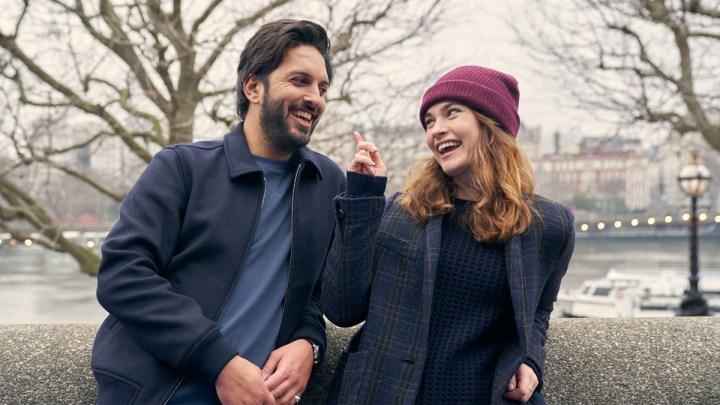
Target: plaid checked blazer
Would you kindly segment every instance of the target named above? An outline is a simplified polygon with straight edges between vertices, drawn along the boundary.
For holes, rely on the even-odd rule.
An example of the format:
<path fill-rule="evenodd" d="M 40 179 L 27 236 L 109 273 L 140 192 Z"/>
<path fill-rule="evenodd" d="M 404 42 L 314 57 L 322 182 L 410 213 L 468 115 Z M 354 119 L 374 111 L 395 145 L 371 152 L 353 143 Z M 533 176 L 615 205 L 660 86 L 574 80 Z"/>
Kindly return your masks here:
<path fill-rule="evenodd" d="M 323 308 L 328 319 L 339 327 L 349 327 L 365 322 L 352 339 L 341 357 L 331 386 L 328 403 L 353 404 L 413 404 L 418 392 L 424 367 L 435 273 L 440 252 L 442 216 L 434 217 L 422 225 L 412 219 L 397 203 L 395 194 L 386 200 L 383 196 L 367 197 L 338 196 L 335 201 L 337 220 L 333 245 L 326 262 L 323 283 Z M 534 205 L 542 218 L 535 218 L 531 229 L 508 240 L 505 249 L 507 271 L 517 329 L 517 340 L 508 343 L 499 357 L 492 389 L 492 404 L 515 403 L 502 397 L 510 378 L 523 361 L 536 366 L 540 383 L 529 403 L 545 404 L 541 391 L 545 354 L 544 349 L 550 314 L 574 247 L 574 217 L 568 208 L 537 195 Z"/>

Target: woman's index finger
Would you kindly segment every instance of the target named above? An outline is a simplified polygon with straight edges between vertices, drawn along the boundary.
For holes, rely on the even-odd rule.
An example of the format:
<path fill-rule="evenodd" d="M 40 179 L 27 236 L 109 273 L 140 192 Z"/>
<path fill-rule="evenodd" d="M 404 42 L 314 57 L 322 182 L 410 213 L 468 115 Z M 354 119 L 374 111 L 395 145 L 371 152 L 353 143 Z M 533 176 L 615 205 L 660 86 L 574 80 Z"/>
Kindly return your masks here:
<path fill-rule="evenodd" d="M 363 138 L 362 134 L 358 131 L 353 131 L 353 136 L 356 143 L 358 146 L 362 141 L 363 143 Z"/>

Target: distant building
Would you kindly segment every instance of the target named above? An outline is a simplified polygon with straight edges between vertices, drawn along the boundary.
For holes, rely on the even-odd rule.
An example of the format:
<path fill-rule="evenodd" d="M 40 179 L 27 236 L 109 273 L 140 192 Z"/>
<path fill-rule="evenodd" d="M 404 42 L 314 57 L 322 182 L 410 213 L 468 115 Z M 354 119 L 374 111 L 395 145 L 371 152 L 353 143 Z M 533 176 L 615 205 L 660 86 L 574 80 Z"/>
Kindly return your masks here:
<path fill-rule="evenodd" d="M 541 157 L 546 155 L 552 153 L 553 149 L 548 140 L 545 136 L 544 138 L 540 127 L 528 127 L 521 123 L 517 138 L 518 143 L 527 157 L 530 159 Z"/>
<path fill-rule="evenodd" d="M 571 205 L 585 204 L 590 206 L 578 208 L 594 209 L 610 212 L 627 212 L 642 211 L 648 209 L 651 202 L 650 160 L 648 155 L 640 151 L 640 144 L 636 140 L 585 138 L 577 146 L 576 151 L 554 154 L 531 158 L 531 162 L 534 172 L 537 192 Z"/>

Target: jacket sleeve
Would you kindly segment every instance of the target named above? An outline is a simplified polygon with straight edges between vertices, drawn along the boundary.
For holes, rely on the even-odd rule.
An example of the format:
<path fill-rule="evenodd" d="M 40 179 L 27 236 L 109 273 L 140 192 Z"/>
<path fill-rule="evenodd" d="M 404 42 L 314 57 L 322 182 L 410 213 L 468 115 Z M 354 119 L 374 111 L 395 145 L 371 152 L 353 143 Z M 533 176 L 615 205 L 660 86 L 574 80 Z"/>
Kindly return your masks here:
<path fill-rule="evenodd" d="M 386 177 L 375 177 L 349 172 L 348 177 L 348 191 L 335 199 L 336 209 L 336 223 L 333 243 L 327 258 L 324 270 L 323 282 L 322 307 L 328 319 L 337 326 L 344 327 L 353 326 L 365 320 L 369 302 L 370 290 L 374 272 L 373 263 L 375 241 L 386 203 L 384 193 Z"/>
<path fill-rule="evenodd" d="M 306 306 L 301 323 L 289 341 L 294 341 L 300 339 L 307 339 L 318 345 L 319 349 L 319 354 L 318 362 L 321 363 L 324 359 L 324 355 L 327 345 L 327 338 L 325 328 L 325 323 L 320 306 L 321 286 L 320 280 L 318 280 L 314 287 L 311 298 Z"/>
<path fill-rule="evenodd" d="M 542 375 L 546 356 L 545 347 L 550 316 L 560 288 L 562 278 L 567 271 L 574 248 L 575 239 L 574 224 L 574 216 L 567 208 L 561 206 L 558 213 L 562 225 L 549 231 L 558 232 L 562 238 L 559 244 L 561 247 L 552 267 L 552 271 L 542 290 L 538 305 L 534 316 L 532 337 L 527 362 L 534 369 L 539 381 L 538 390 L 542 389 L 543 381 Z"/>
<path fill-rule="evenodd" d="M 147 351 L 176 368 L 202 374 L 213 382 L 226 363 L 238 353 L 225 343 L 215 322 L 207 318 L 194 300 L 176 292 L 164 272 L 173 256 L 185 212 L 189 190 L 184 178 L 182 165 L 176 151 L 170 148 L 159 151 L 122 203 L 119 219 L 102 246 L 102 259 L 98 276 L 97 298 L 100 303 Z"/>

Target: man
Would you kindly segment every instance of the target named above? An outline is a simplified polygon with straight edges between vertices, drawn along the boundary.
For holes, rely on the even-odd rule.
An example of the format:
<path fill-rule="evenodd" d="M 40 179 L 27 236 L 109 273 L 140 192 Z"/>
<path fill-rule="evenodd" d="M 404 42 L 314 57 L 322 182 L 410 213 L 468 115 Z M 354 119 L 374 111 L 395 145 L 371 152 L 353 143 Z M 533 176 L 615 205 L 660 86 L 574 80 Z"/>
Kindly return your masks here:
<path fill-rule="evenodd" d="M 319 306 L 319 276 L 331 238 L 334 221 L 332 198 L 345 189 L 345 176 L 335 163 L 305 147 L 325 108 L 324 95 L 333 77 L 326 31 L 313 22 L 284 20 L 265 24 L 248 42 L 238 65 L 237 108 L 242 122 L 221 140 L 171 146 L 159 151 L 122 204 L 120 218 L 104 243 L 98 281 L 98 300 L 110 314 L 100 328 L 93 347 L 92 366 L 98 385 L 99 404 L 139 403 L 268 403 L 293 404 L 300 401 L 314 363 L 321 361 L 326 345 L 325 326 Z"/>

